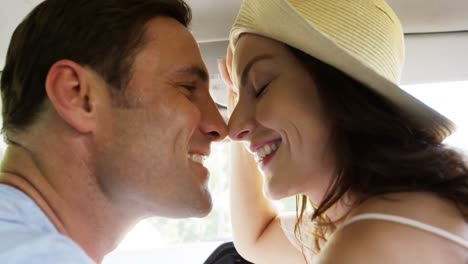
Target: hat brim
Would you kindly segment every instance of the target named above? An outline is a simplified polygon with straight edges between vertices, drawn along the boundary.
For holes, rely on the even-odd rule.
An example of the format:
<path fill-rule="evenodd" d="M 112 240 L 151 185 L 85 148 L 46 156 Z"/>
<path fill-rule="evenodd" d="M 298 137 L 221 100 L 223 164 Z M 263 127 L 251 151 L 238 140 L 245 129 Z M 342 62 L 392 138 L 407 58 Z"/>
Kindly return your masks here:
<path fill-rule="evenodd" d="M 258 8 L 255 15 L 255 19 L 261 19 L 266 23 L 257 23 L 256 28 L 236 27 L 234 25 L 230 35 L 230 43 L 233 50 L 241 34 L 248 33 L 256 34 L 279 41 L 300 50 L 325 63 L 332 66 L 354 79 L 360 82 L 370 89 L 388 100 L 402 110 L 402 113 L 408 116 L 413 123 L 419 128 L 428 132 L 436 137 L 441 142 L 455 131 L 456 127 L 454 123 L 447 118 L 404 91 L 398 85 L 381 75 L 373 69 L 363 63 L 354 56 L 342 48 L 329 37 L 311 24 L 297 13 L 295 9 L 286 1 L 266 1 L 271 6 Z M 290 27 L 294 24 L 294 28 Z"/>

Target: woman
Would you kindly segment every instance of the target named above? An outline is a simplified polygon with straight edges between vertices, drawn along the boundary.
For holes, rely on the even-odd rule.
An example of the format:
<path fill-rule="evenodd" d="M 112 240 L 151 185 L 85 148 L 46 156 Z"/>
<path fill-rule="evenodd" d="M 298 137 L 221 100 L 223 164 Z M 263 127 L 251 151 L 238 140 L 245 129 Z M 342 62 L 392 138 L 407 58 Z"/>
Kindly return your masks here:
<path fill-rule="evenodd" d="M 230 137 L 245 144 L 234 144 L 231 186 L 231 211 L 235 245 L 243 257 L 256 263 L 468 263 L 468 169 L 462 155 L 440 143 L 453 132 L 454 126 L 449 120 L 404 92 L 398 86 L 404 55 L 403 34 L 399 20 L 384 0 L 343 0 L 339 1 L 319 0 L 245 0 L 231 32 L 227 60 L 221 72 L 232 89 L 233 99 L 229 124 Z M 298 197 L 297 219 L 280 215 L 263 193 L 270 199 L 280 199 L 294 194 Z"/>

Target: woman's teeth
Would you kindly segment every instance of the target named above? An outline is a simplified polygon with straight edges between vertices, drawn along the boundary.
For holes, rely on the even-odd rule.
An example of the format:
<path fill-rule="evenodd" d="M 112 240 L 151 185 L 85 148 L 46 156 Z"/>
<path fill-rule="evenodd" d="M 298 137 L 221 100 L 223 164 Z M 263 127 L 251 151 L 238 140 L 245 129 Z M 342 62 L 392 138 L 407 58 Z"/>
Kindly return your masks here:
<path fill-rule="evenodd" d="M 254 154 L 255 159 L 257 162 L 261 162 L 265 157 L 278 149 L 280 143 L 278 142 L 276 143 L 272 143 L 264 145 L 263 147 L 257 150 Z"/>
<path fill-rule="evenodd" d="M 200 164 L 203 164 L 203 162 L 206 158 L 207 157 L 200 154 L 188 154 L 188 158 L 193 161 Z"/>

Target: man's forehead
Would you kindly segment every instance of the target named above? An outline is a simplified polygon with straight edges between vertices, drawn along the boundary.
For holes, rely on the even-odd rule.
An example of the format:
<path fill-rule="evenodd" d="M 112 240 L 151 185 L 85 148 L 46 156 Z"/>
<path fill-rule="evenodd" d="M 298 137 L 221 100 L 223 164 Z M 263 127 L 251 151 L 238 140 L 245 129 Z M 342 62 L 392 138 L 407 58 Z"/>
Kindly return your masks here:
<path fill-rule="evenodd" d="M 136 55 L 136 63 L 141 64 L 137 67 L 147 68 L 154 64 L 159 71 L 176 75 L 195 75 L 204 81 L 208 79 L 208 74 L 200 53 L 198 45 L 190 32 L 181 24 L 177 20 L 168 18 L 156 18 L 148 23 L 145 38 L 145 43 Z"/>
<path fill-rule="evenodd" d="M 172 49 L 176 51 L 179 49 L 191 49 L 192 51 L 199 50 L 199 48 L 193 35 L 186 27 L 176 20 L 172 18 L 164 17 L 156 17 L 151 20 L 147 23 L 144 38 L 147 45 L 152 45 L 158 48 L 163 52 Z M 181 50 L 177 53 L 180 53 Z"/>

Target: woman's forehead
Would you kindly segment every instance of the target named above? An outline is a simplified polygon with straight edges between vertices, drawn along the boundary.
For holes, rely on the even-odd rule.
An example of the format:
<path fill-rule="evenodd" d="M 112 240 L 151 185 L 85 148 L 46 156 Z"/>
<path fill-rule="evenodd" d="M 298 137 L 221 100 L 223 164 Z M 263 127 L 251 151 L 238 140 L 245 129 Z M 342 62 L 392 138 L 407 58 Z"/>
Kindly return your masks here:
<path fill-rule="evenodd" d="M 258 35 L 249 33 L 247 33 L 240 36 L 235 46 L 234 45 L 233 56 L 231 66 L 232 77 L 235 84 L 240 84 L 240 79 L 244 70 L 249 63 L 259 57 L 268 58 L 278 57 L 284 52 L 285 48 L 284 44 L 273 39 Z"/>

